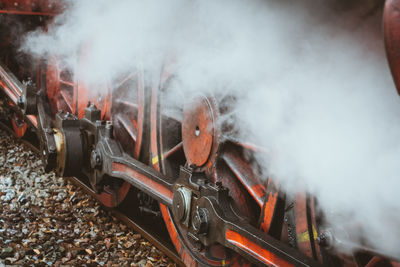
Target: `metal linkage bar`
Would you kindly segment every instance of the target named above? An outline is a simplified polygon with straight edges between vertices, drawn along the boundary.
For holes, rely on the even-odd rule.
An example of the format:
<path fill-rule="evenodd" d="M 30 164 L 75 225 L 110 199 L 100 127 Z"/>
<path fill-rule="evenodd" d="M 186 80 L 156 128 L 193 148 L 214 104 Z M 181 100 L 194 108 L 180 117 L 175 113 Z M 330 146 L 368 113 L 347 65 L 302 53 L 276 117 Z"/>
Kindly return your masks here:
<path fill-rule="evenodd" d="M 193 175 L 190 169 L 182 167 L 179 177 L 171 178 L 156 171 L 151 167 L 139 161 L 124 153 L 118 141 L 113 138 L 113 127 L 111 122 L 100 121 L 100 111 L 92 104 L 85 109 L 85 117 L 81 121 L 79 128 L 89 136 L 93 136 L 92 141 L 87 141 L 87 147 L 84 151 L 92 147 L 90 154 L 90 170 L 89 174 L 92 184 L 101 184 L 105 177 L 114 177 L 123 179 L 151 197 L 170 208 L 178 222 L 184 225 L 189 229 L 191 239 L 196 243 L 206 246 L 219 243 L 236 251 L 253 262 L 259 264 L 266 264 L 280 266 L 319 266 L 313 260 L 250 225 L 249 223 L 238 217 L 232 209 L 231 200 L 227 190 L 220 185 L 207 184 L 204 179 L 195 179 L 202 176 Z M 65 137 L 65 142 L 68 143 L 67 134 L 70 128 L 62 127 Z M 58 120 L 63 120 L 62 116 L 57 116 Z M 56 121 L 56 125 L 62 125 L 62 123 Z"/>
<path fill-rule="evenodd" d="M 16 106 L 17 104 L 18 98 L 21 97 L 25 87 L 14 75 L 7 67 L 0 63 L 0 85 L 3 89 L 3 90 L 6 94 L 12 101 Z"/>
<path fill-rule="evenodd" d="M 96 149 L 91 152 L 91 163 L 93 168 L 98 169 L 97 175 L 105 176 L 106 175 L 123 179 L 161 203 L 169 207 L 172 207 L 173 192 L 173 180 L 156 171 L 151 167 L 131 157 L 123 152 L 119 144 L 112 138 L 102 135 L 107 130 L 104 127 L 104 131 L 100 131 L 99 141 L 96 146 Z"/>
<path fill-rule="evenodd" d="M 26 86 L 18 80 L 10 70 L 0 62 L 0 88 L 2 88 L 5 93 L 13 103 L 15 106 L 19 106 L 23 112 L 27 110 L 28 106 L 24 106 L 23 98 L 25 92 L 29 91 L 33 93 L 28 97 L 34 97 L 35 90 L 28 90 Z M 29 122 L 35 127 L 38 128 L 36 116 L 26 114 Z M 36 102 L 29 99 L 32 104 L 29 108 L 36 107 Z M 31 110 L 28 109 L 28 111 L 33 111 Z"/>
<path fill-rule="evenodd" d="M 185 207 L 184 205 L 176 205 L 186 201 L 174 196 L 174 216 L 179 220 L 182 213 L 188 214 L 190 223 L 186 224 L 189 231 L 189 235 L 194 242 L 201 246 L 208 246 L 217 243 L 219 243 L 237 252 L 256 264 L 274 266 L 320 266 L 320 264 L 312 259 L 302 254 L 297 250 L 270 236 L 260 230 L 255 228 L 244 219 L 238 216 L 231 206 L 232 200 L 229 195 L 228 189 L 224 188 L 221 183 L 213 184 L 204 183 L 200 178 L 200 183 L 193 177 L 197 174 L 190 174 L 190 170 L 182 167 L 180 176 L 175 187 L 175 193 L 185 191 L 190 191 L 192 196 L 190 205 Z M 180 220 L 184 225 L 187 221 L 184 217 Z"/>

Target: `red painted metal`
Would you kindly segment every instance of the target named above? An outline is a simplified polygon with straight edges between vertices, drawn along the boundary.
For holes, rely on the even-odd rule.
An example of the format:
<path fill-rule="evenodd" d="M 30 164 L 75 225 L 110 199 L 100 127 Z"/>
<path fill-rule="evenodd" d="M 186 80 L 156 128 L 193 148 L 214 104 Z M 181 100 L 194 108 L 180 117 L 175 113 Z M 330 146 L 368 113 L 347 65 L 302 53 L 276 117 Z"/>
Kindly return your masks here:
<path fill-rule="evenodd" d="M 0 79 L 0 85 L 9 98 L 11 99 L 14 104 L 18 103 L 17 102 L 18 97 L 22 95 L 22 91 L 18 88 L 15 85 L 11 80 L 9 80 L 5 72 L 1 67 L 0 70 L 0 75 L 1 73 L 2 77 L 4 80 Z"/>
<path fill-rule="evenodd" d="M 243 157 L 235 150 L 231 149 L 224 153 L 223 153 L 222 157 L 236 177 L 252 196 L 260 207 L 263 207 L 265 201 L 266 195 L 266 190 L 264 185 L 259 177 L 255 174 L 251 165 L 243 159 Z"/>
<path fill-rule="evenodd" d="M 11 119 L 12 127 L 17 138 L 21 138 L 24 136 L 26 131 L 28 127 L 27 123 L 24 122 L 24 119 L 22 114 L 20 112 L 19 114 L 14 112 L 14 113 Z M 15 105 L 10 99 L 9 104 L 11 107 L 15 107 Z"/>
<path fill-rule="evenodd" d="M 49 57 L 46 69 L 46 91 L 53 113 L 63 110 L 75 114 L 81 119 L 84 115 L 85 109 L 90 101 L 93 103 L 101 110 L 101 117 L 104 119 L 110 114 L 110 91 L 107 85 L 96 85 L 96 89 L 92 90 L 80 80 L 75 77 L 76 73 L 72 70 L 69 70 L 60 59 L 53 57 Z M 100 94 L 96 94 L 95 92 L 101 92 Z"/>
<path fill-rule="evenodd" d="M 64 7 L 62 1 L 52 0 L 3 0 L 0 4 L 0 13 L 10 14 L 17 15 L 32 15 L 49 16 L 53 16 L 61 13 Z"/>
<path fill-rule="evenodd" d="M 317 221 L 317 217 L 316 210 L 317 206 L 316 205 L 316 201 L 315 197 L 311 197 L 310 200 L 309 204 L 311 221 L 311 228 L 313 231 L 313 238 L 316 239 L 319 233 L 319 231 Z M 317 260 L 321 263 L 323 262 L 323 257 L 321 251 L 321 249 L 318 243 L 319 242 L 313 242 L 315 248 L 315 252 Z"/>
<path fill-rule="evenodd" d="M 229 189 L 231 195 L 241 213 L 253 218 L 249 200 L 246 195 L 246 191 L 232 173 L 223 165 L 217 166 L 219 139 L 218 127 L 214 127 L 218 113 L 217 106 L 213 99 L 202 96 L 198 96 L 191 100 L 186 106 L 182 116 L 176 114 L 172 117 L 165 115 L 163 96 L 168 89 L 168 78 L 171 72 L 163 73 L 159 86 L 154 86 L 152 90 L 150 113 L 152 163 L 155 169 L 164 173 L 171 177 L 178 177 L 179 173 L 170 166 L 175 165 L 195 164 L 196 168 L 206 172 L 212 182 L 221 181 L 224 186 Z M 191 266 L 198 260 L 204 264 L 212 266 L 238 265 L 245 266 L 250 264 L 239 255 L 218 244 L 213 245 L 196 251 L 187 236 L 187 231 L 178 224 L 175 224 L 173 217 L 167 208 L 161 206 L 161 211 L 169 233 L 178 252 L 185 263 Z M 167 143 L 171 136 L 180 137 L 175 139 L 175 143 Z M 178 124 L 182 127 L 170 127 Z M 197 136 L 195 130 L 199 131 Z M 204 149 L 205 145 L 209 148 Z"/>
<path fill-rule="evenodd" d="M 32 115 L 28 115 L 27 117 L 28 119 L 32 124 L 35 128 L 39 127 L 37 125 L 37 120 L 36 116 Z"/>
<path fill-rule="evenodd" d="M 284 267 L 289 267 L 293 265 L 278 257 L 270 251 L 264 249 L 260 246 L 245 237 L 234 231 L 229 229 L 225 231 L 226 240 L 239 248 L 245 252 L 250 253 L 264 263 L 269 266 Z"/>
<path fill-rule="evenodd" d="M 130 184 L 126 182 L 124 182 L 121 187 L 115 190 L 113 189 L 108 188 L 104 188 L 104 191 L 99 194 L 96 195 L 96 197 L 101 203 L 107 207 L 115 207 L 119 205 L 125 198 L 128 193 L 130 188 Z"/>
<path fill-rule="evenodd" d="M 12 121 L 12 125 L 16 136 L 18 138 L 22 138 L 25 134 L 28 127 L 27 123 L 23 122 L 24 121 L 20 122 L 18 121 L 22 119 L 23 118 L 17 118 L 19 117 L 15 114 L 11 121 Z"/>
<path fill-rule="evenodd" d="M 159 192 L 163 197 L 163 198 L 171 203 L 172 203 L 173 194 L 171 190 L 168 188 L 160 184 L 138 172 L 134 170 L 123 164 L 117 163 L 113 162 L 115 163 L 112 163 L 112 171 L 116 172 L 125 173 L 132 177 L 133 177 L 139 181 L 143 187 L 145 187 L 151 190 Z"/>
<path fill-rule="evenodd" d="M 108 87 L 106 86 L 102 89 L 96 88 L 93 92 L 98 90 L 104 94 L 103 96 L 99 95 L 95 97 L 88 92 L 91 90 L 75 77 L 76 74 L 62 67 L 63 63 L 58 59 L 54 57 L 50 57 L 45 70 L 46 76 L 46 91 L 53 113 L 55 113 L 61 110 L 76 114 L 81 118 L 84 116 L 85 109 L 89 101 L 95 104 L 101 111 L 101 115 L 102 119 L 109 119 L 111 111 L 111 96 Z M 107 186 L 104 187 L 102 192 L 97 195 L 98 200 L 106 206 L 109 207 L 116 207 L 124 200 L 130 188 L 130 184 L 127 182 L 123 182 L 119 188 L 113 189 Z M 84 53 L 82 49 L 81 54 Z"/>
<path fill-rule="evenodd" d="M 307 216 L 307 197 L 303 194 L 298 194 L 295 198 L 294 205 L 294 209 L 296 229 L 296 238 L 299 250 L 308 256 L 312 258 L 313 257 L 312 250 L 312 243 L 313 235 L 309 231 L 309 227 L 308 229 L 309 224 Z"/>
<path fill-rule="evenodd" d="M 261 223 L 260 227 L 265 233 L 269 233 L 270 229 L 273 219 L 274 213 L 277 212 L 276 209 L 278 198 L 278 192 L 276 184 L 271 180 L 273 179 L 268 179 L 267 190 L 267 195 L 265 203 L 261 213 Z"/>
<path fill-rule="evenodd" d="M 385 4 L 383 21 L 384 27 L 384 36 L 387 56 L 391 72 L 396 86 L 399 93 L 400 93 L 400 30 L 400 0 L 387 0 Z"/>
<path fill-rule="evenodd" d="M 182 134 L 184 150 L 186 157 L 190 163 L 200 167 L 206 163 L 210 155 L 213 143 L 213 139 L 215 127 L 214 124 L 216 123 L 214 120 L 215 112 L 207 98 L 200 96 L 186 104 L 184 108 L 182 127 Z"/>

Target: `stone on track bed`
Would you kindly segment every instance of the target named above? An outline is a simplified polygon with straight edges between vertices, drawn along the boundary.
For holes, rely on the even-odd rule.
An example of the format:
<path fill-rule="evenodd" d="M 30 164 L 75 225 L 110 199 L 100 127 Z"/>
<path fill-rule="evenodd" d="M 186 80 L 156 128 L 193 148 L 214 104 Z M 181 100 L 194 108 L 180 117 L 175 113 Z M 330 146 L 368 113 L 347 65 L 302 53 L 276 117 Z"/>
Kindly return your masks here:
<path fill-rule="evenodd" d="M 176 265 L 161 252 L 138 234 L 120 222 L 101 207 L 98 202 L 71 183 L 50 173 L 44 173 L 41 161 L 33 152 L 0 129 L 0 265 L 67 266 L 174 266 Z"/>

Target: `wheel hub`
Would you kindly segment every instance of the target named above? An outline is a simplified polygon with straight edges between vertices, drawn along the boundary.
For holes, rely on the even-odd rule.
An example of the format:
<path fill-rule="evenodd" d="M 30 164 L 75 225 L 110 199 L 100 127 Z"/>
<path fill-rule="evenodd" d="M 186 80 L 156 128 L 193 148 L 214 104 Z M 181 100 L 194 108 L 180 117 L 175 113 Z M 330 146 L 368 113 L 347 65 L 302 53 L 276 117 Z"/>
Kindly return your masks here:
<path fill-rule="evenodd" d="M 197 96 L 189 102 L 185 104 L 183 114 L 182 131 L 182 135 L 184 152 L 189 163 L 190 164 L 199 167 L 203 166 L 208 160 L 212 151 L 213 145 L 216 139 L 216 133 L 217 129 L 216 120 L 216 112 L 214 106 L 208 98 L 204 96 Z"/>

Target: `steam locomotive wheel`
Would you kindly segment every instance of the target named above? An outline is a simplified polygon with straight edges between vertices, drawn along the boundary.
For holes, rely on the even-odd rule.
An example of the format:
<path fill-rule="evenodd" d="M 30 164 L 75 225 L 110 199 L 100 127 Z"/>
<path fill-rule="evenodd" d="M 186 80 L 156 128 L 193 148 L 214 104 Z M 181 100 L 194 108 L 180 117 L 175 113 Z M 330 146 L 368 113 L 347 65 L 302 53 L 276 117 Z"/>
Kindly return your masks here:
<path fill-rule="evenodd" d="M 53 114 L 61 110 L 74 114 L 81 118 L 83 117 L 85 108 L 88 105 L 89 101 L 95 104 L 101 111 L 101 118 L 105 120 L 110 119 L 111 107 L 111 97 L 107 89 L 100 89 L 101 93 L 96 95 L 89 94 L 90 88 L 87 88 L 75 78 L 73 73 L 66 69 L 62 68 L 62 62 L 54 58 L 50 58 L 47 64 L 44 68 L 42 80 L 46 87 L 46 92 Z M 119 85 L 113 90 L 116 94 L 113 98 L 113 104 L 119 109 L 114 109 L 112 119 L 116 125 L 115 132 L 122 144 L 126 144 L 127 152 L 138 159 L 142 147 L 143 125 L 143 88 L 138 86 L 132 88 L 132 80 L 136 75 L 129 74 L 124 77 Z M 102 204 L 108 207 L 113 207 L 117 206 L 124 200 L 130 189 L 130 184 L 121 180 L 113 179 L 106 179 L 100 188 L 92 183 L 92 187 L 98 192 L 97 197 Z"/>
<path fill-rule="evenodd" d="M 228 188 L 231 196 L 234 201 L 235 211 L 255 226 L 258 224 L 264 197 L 263 187 L 251 171 L 250 163 L 245 160 L 244 144 L 227 140 L 223 137 L 218 121 L 221 111 L 224 112 L 224 108 L 219 107 L 216 100 L 202 95 L 195 96 L 189 103 L 183 95 L 179 99 L 179 94 L 173 93 L 173 103 L 186 103 L 184 107 L 170 103 L 170 85 L 173 78 L 164 78 L 165 82 L 159 88 L 153 88 L 151 106 L 151 140 L 152 164 L 155 169 L 171 177 L 178 177 L 180 166 L 190 167 L 195 172 L 204 174 L 207 180 L 212 183 L 221 182 L 224 187 Z M 218 244 L 205 247 L 196 245 L 188 236 L 188 230 L 177 221 L 172 212 L 162 204 L 161 211 L 172 241 L 185 264 L 189 266 L 206 265 L 218 266 L 233 265 L 243 266 L 250 265 L 248 261 L 229 249 Z M 252 182 L 241 178 L 245 175 L 249 175 L 253 178 Z M 250 191 L 246 190 L 242 183 L 248 183 Z M 161 103 L 160 99 L 167 100 Z M 252 197 L 252 192 L 256 197 Z"/>
<path fill-rule="evenodd" d="M 146 107 L 145 92 L 143 82 L 143 74 L 139 71 L 134 71 L 131 73 L 127 73 L 121 76 L 112 89 L 111 119 L 113 123 L 114 127 L 115 138 L 119 141 L 122 146 L 124 151 L 136 159 L 141 160 L 145 157 L 144 148 L 145 116 L 146 112 L 145 107 Z M 111 207 L 116 207 L 125 199 L 131 187 L 129 183 L 119 179 L 112 178 L 106 181 L 97 197 L 104 206 Z"/>
<path fill-rule="evenodd" d="M 144 136 L 145 131 L 146 100 L 142 72 L 138 71 L 133 71 L 135 72 L 124 74 L 112 90 L 112 100 L 111 117 L 114 127 L 115 136 L 122 146 L 124 151 L 136 159 L 144 161 L 145 156 L 144 149 L 145 145 Z M 128 193 L 131 186 L 127 182 L 117 179 L 111 179 L 111 185 L 107 185 L 102 193 L 98 197 L 103 204 L 110 207 L 114 207 L 118 205 L 124 200 Z"/>
<path fill-rule="evenodd" d="M 169 92 L 170 88 L 176 88 L 172 85 L 173 81 L 172 77 L 164 77 L 161 86 L 152 90 L 151 111 L 151 141 L 152 163 L 154 168 L 171 177 L 179 177 L 180 166 L 189 167 L 195 172 L 204 174 L 208 181 L 212 183 L 221 182 L 224 187 L 228 188 L 238 214 L 254 226 L 274 237 L 298 249 L 308 256 L 322 262 L 321 250 L 315 240 L 318 234 L 314 199 L 301 194 L 291 201 L 287 200 L 276 182 L 270 178 L 264 180 L 255 166 L 253 156 L 257 153 L 263 153 L 264 149 L 232 137 L 231 132 L 235 132 L 232 125 L 227 125 L 220 118 L 229 116 L 230 109 L 234 104 L 232 99 L 221 97 L 217 99 L 201 95 L 194 96 L 190 100 L 182 94 Z M 232 251 L 218 244 L 206 247 L 196 245 L 188 236 L 188 229 L 181 225 L 170 210 L 164 206 L 160 205 L 161 211 L 172 241 L 181 257 L 186 265 L 195 266 L 199 263 L 206 265 L 220 266 L 225 265 L 249 265 L 246 260 Z M 186 103 L 181 105 L 176 103 Z"/>
<path fill-rule="evenodd" d="M 42 83 L 46 86 L 46 91 L 50 104 L 53 113 L 56 113 L 60 110 L 74 114 L 80 118 L 83 117 L 85 108 L 90 101 L 95 104 L 97 108 L 101 110 L 101 118 L 106 120 L 109 115 L 110 109 L 109 93 L 107 87 L 103 85 L 103 88 L 96 88 L 95 92 L 102 92 L 97 94 L 93 93 L 89 94 L 89 90 L 85 86 L 79 79 L 79 77 L 75 77 L 75 73 L 67 68 L 62 61 L 55 57 L 51 57 L 47 60 L 47 64 L 43 68 L 43 72 Z"/>

